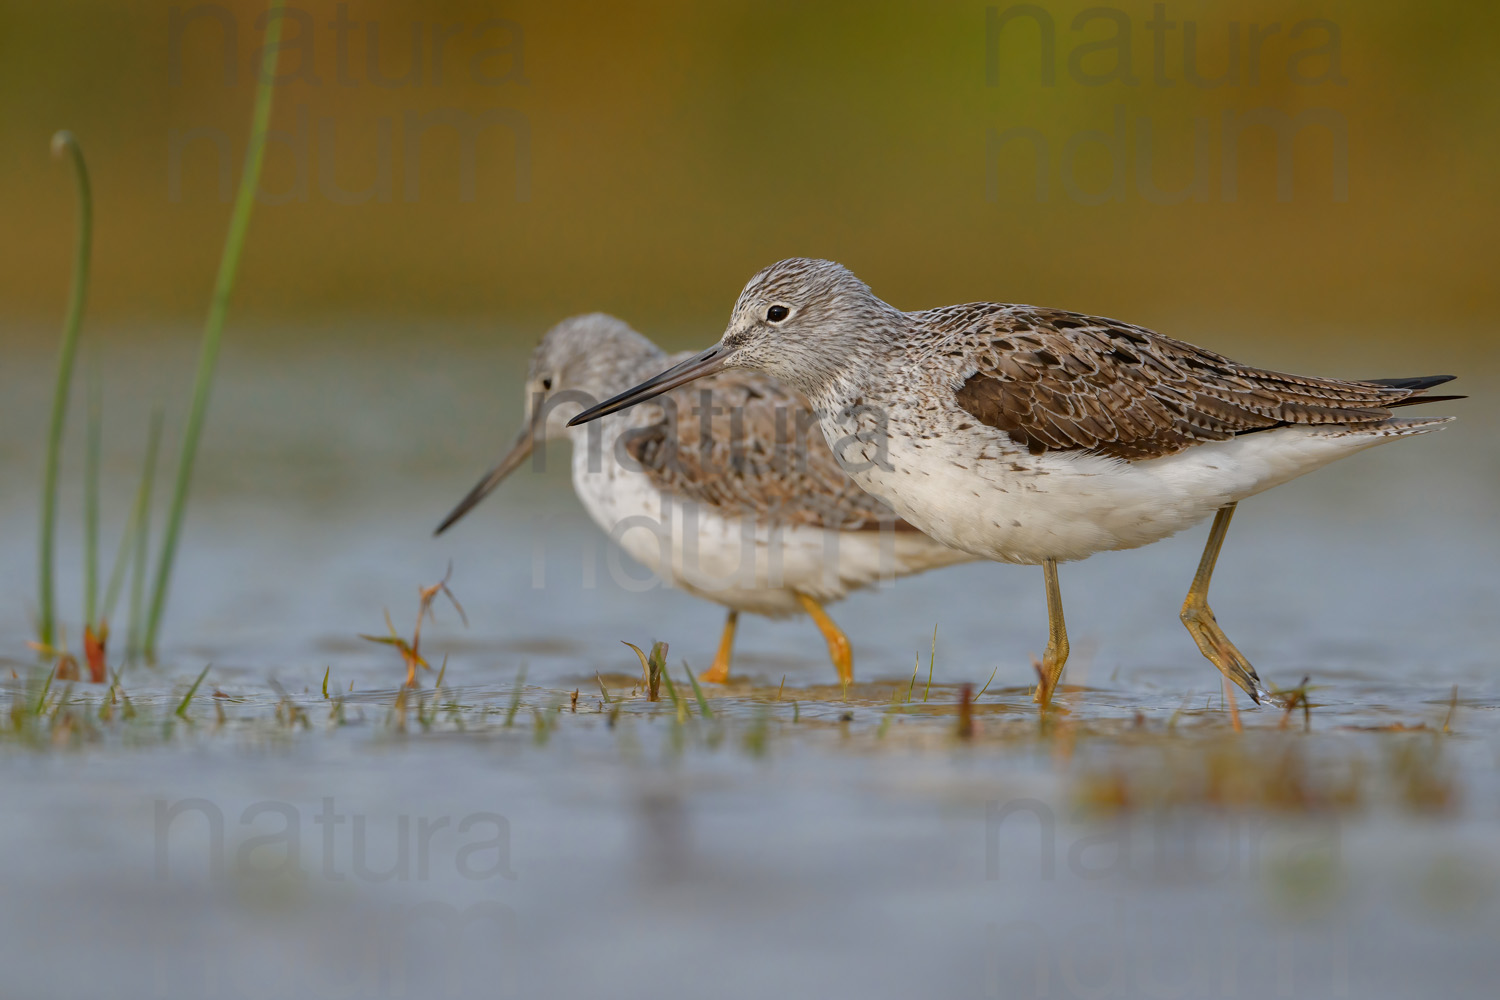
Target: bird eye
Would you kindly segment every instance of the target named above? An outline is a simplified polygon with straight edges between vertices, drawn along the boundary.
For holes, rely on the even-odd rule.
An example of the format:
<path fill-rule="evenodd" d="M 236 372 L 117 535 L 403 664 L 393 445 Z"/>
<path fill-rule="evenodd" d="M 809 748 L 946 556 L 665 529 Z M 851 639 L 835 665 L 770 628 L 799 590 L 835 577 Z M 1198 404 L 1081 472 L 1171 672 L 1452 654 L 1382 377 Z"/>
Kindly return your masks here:
<path fill-rule="evenodd" d="M 552 387 L 552 379 L 549 377 L 544 377 L 541 381 L 541 385 L 544 391 L 550 390 Z"/>
<path fill-rule="evenodd" d="M 779 322 L 786 319 L 789 315 L 789 309 L 783 305 L 773 305 L 767 309 L 766 317 L 768 321 L 775 322 Z"/>

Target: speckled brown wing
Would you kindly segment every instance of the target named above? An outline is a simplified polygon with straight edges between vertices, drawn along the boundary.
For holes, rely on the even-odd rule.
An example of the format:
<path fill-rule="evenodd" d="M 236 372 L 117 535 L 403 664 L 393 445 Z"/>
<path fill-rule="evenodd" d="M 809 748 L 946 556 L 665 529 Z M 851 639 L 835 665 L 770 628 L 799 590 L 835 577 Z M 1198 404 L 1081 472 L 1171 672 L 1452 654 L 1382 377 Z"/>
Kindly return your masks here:
<path fill-rule="evenodd" d="M 916 531 L 879 499 L 865 492 L 844 474 L 827 445 L 809 403 L 799 394 L 766 375 L 737 369 L 690 384 L 656 400 L 655 420 L 628 433 L 624 448 L 658 487 L 679 497 L 708 506 L 724 516 L 750 516 L 761 522 L 854 531 L 881 529 Z"/>
<path fill-rule="evenodd" d="M 956 390 L 956 403 L 982 423 L 997 428 L 1035 455 L 1048 451 L 1081 451 L 1135 461 L 1163 457 L 1195 445 L 1281 425 L 1356 425 L 1389 419 L 1391 407 L 1448 378 L 1393 380 L 1391 384 L 1343 381 L 1286 374 L 1242 365 L 1215 353 L 1130 324 L 1064 311 L 992 304 L 940 308 L 920 315 L 924 327 L 948 334 L 966 332 L 974 371 Z"/>

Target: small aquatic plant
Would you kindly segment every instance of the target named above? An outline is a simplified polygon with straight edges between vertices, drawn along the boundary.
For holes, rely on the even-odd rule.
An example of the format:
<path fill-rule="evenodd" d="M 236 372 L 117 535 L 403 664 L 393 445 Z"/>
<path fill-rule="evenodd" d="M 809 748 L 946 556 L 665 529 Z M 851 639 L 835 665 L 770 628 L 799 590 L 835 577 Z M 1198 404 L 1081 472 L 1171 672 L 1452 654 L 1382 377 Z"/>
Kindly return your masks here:
<path fill-rule="evenodd" d="M 462 606 L 448 586 L 452 571 L 451 562 L 444 578 L 434 585 L 419 588 L 419 606 L 412 638 L 409 642 L 396 632 L 388 611 L 384 614 L 389 635 L 381 636 L 360 634 L 360 638 L 373 642 L 394 646 L 402 656 L 407 672 L 405 687 L 415 687 L 417 683 L 416 672 L 418 667 L 431 671 L 430 664 L 420 654 L 421 633 L 423 621 L 430 617 L 436 620 L 432 605 L 439 594 L 446 596 L 460 615 L 461 620 L 467 625 L 467 618 Z M 441 684 L 441 672 L 437 683 Z"/>
<path fill-rule="evenodd" d="M 159 414 L 153 417 L 146 468 L 102 607 L 98 602 L 99 471 L 102 436 L 102 391 L 93 372 L 88 397 L 88 436 L 85 460 L 84 587 L 84 653 L 93 682 L 105 681 L 108 622 L 121 589 L 127 553 L 134 552 L 135 573 L 130 616 L 130 648 L 153 658 L 184 519 L 188 493 L 208 404 L 220 342 L 255 199 L 266 146 L 279 50 L 283 0 L 271 0 L 246 156 L 208 312 L 160 554 L 148 603 L 145 583 L 151 487 L 161 423 Z M 37 650 L 64 666 L 56 608 L 55 567 L 59 478 L 66 420 L 90 277 L 93 207 L 88 171 L 80 144 L 70 131 L 58 131 L 51 141 L 54 155 L 67 158 L 73 167 L 78 203 L 77 239 L 71 284 L 51 404 L 44 462 L 38 546 Z"/>
<path fill-rule="evenodd" d="M 640 661 L 647 694 L 647 700 L 653 703 L 660 700 L 660 685 L 665 678 L 671 698 L 676 702 L 676 694 L 669 677 L 666 673 L 666 664 L 667 644 L 663 642 L 654 642 L 649 656 L 639 647 L 627 641 L 621 641 L 634 651 Z"/>

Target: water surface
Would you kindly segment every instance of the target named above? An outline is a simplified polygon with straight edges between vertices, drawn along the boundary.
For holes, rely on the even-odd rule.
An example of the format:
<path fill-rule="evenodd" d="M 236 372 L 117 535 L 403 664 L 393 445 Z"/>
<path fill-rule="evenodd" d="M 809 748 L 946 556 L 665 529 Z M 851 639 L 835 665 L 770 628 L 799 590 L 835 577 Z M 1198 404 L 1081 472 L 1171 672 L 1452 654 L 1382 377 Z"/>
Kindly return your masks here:
<path fill-rule="evenodd" d="M 1213 585 L 1218 618 L 1272 685 L 1313 684 L 1310 715 L 1248 710 L 1234 735 L 1214 672 L 1175 619 L 1206 530 L 1063 569 L 1073 652 L 1060 714 L 1040 723 L 1025 691 L 1046 633 L 1039 571 L 975 564 L 902 581 L 830 609 L 854 642 L 858 684 L 839 692 L 817 631 L 806 621 L 741 620 L 734 686 L 710 692 L 706 719 L 688 691 L 684 665 L 707 666 L 723 612 L 675 591 L 621 586 L 601 537 L 569 493 L 564 448 L 552 448 L 545 471 L 518 475 L 448 536 L 430 530 L 514 433 L 522 358 L 458 339 L 373 348 L 232 346 L 225 354 L 159 665 L 122 670 L 134 719 L 86 683 L 48 694 L 49 711 L 1 740 L 1 954 L 15 995 L 224 996 L 609 995 L 1330 996 L 1489 995 L 1500 961 L 1491 945 L 1500 926 L 1497 522 L 1491 368 L 1466 373 L 1460 424 L 1442 434 L 1378 449 L 1241 505 Z M 50 357 L 18 357 L 2 374 L 0 633 L 10 702 L 23 714 L 38 695 L 30 654 L 35 498 Z M 110 553 L 133 482 L 150 399 L 176 399 L 191 353 L 171 343 L 107 350 L 106 553 Z M 421 648 L 446 674 L 397 707 L 401 656 L 358 635 L 412 627 L 419 587 L 441 579 L 448 565 L 469 625 L 441 600 Z M 644 701 L 628 648 L 665 639 L 683 707 Z M 68 466 L 60 593 L 77 632 L 77 447 Z M 991 679 L 967 741 L 956 737 L 959 687 Z M 182 719 L 172 713 L 204 664 L 213 666 Z"/>

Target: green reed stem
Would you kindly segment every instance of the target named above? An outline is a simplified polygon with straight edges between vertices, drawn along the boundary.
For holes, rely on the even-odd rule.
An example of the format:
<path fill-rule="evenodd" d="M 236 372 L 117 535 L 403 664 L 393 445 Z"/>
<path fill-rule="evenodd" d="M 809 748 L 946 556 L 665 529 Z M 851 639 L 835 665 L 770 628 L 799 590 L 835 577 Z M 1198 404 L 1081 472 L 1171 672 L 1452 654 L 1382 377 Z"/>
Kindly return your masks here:
<path fill-rule="evenodd" d="M 73 165 L 78 199 L 77 238 L 72 280 L 54 388 L 44 467 L 38 569 L 39 641 L 45 647 L 51 647 L 55 637 L 55 578 L 54 573 L 57 496 L 61 452 L 69 395 L 89 280 L 92 232 L 92 198 L 87 170 L 81 149 L 75 137 L 67 131 L 60 131 L 52 138 L 52 152 L 57 158 L 67 154 Z"/>
<path fill-rule="evenodd" d="M 159 444 L 162 435 L 163 413 L 159 408 L 153 412 L 141 482 L 138 492 L 133 531 L 135 552 L 132 558 L 132 578 L 126 651 L 132 656 L 141 651 L 145 625 L 145 600 L 147 587 L 146 578 L 149 561 L 150 511 L 158 461 Z"/>
<path fill-rule="evenodd" d="M 90 624 L 95 623 L 98 596 L 99 490 L 100 461 L 102 446 L 102 411 L 103 399 L 96 352 L 92 352 L 86 378 L 87 396 L 87 424 L 85 461 L 84 534 L 85 559 L 84 596 L 84 621 Z"/>
<path fill-rule="evenodd" d="M 283 0 L 271 0 L 244 168 L 239 183 L 207 317 L 175 481 L 144 634 L 144 650 L 148 658 L 153 658 L 184 518 L 189 489 L 229 303 L 258 188 L 274 94 L 274 83 L 279 56 Z"/>
<path fill-rule="evenodd" d="M 152 412 L 142 473 L 129 519 L 121 536 L 120 544 L 114 560 L 99 617 L 96 621 L 96 632 L 111 619 L 123 589 L 126 572 L 131 566 L 133 550 L 139 552 L 140 564 L 134 589 L 137 595 L 132 599 L 133 612 L 130 621 L 132 627 L 137 626 L 139 593 L 143 588 L 145 553 L 145 537 L 149 529 L 150 500 L 162 427 L 162 414 L 159 409 Z"/>

